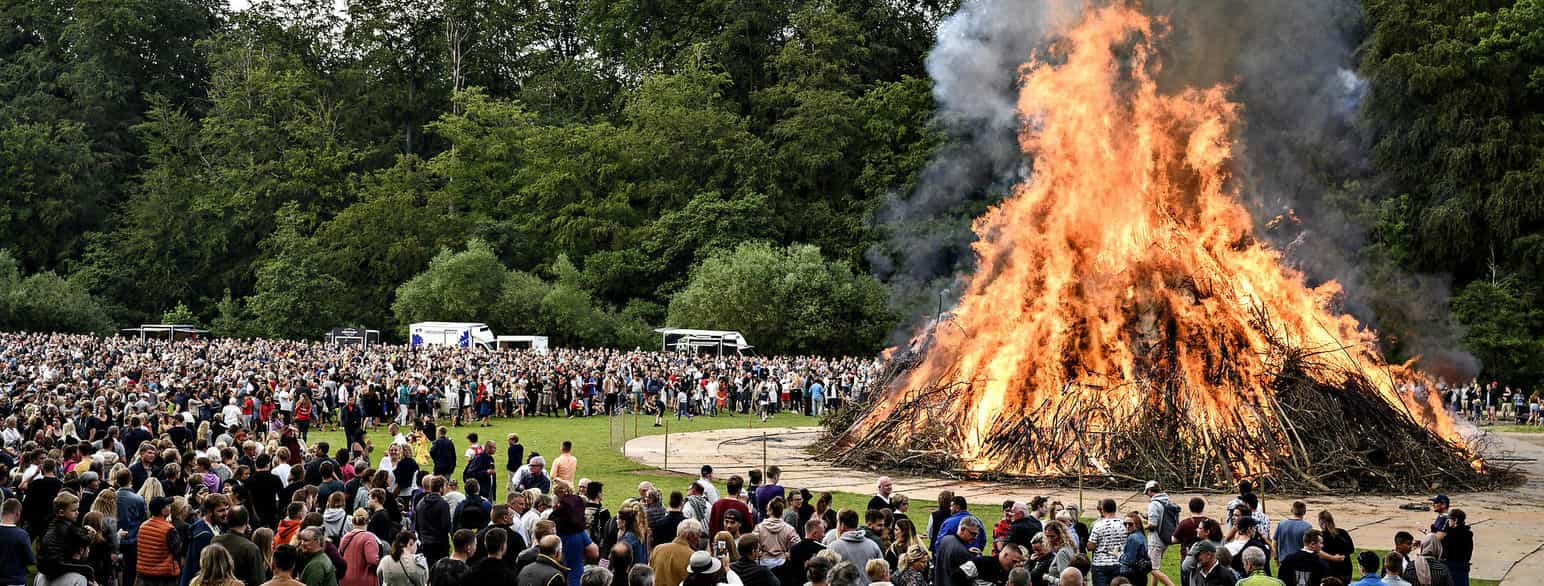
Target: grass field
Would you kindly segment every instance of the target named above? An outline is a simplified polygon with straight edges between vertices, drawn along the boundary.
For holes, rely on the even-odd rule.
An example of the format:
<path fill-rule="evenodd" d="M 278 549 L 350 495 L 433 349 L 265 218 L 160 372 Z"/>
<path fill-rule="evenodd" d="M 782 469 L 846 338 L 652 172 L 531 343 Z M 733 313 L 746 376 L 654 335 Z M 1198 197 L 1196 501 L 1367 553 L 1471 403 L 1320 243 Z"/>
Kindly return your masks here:
<path fill-rule="evenodd" d="M 1485 426 L 1480 426 L 1480 429 L 1487 431 L 1513 433 L 1544 433 L 1544 426 L 1522 425 L 1489 425 Z"/>
<path fill-rule="evenodd" d="M 508 433 L 517 433 L 528 454 L 533 450 L 548 457 L 549 465 L 562 441 L 572 441 L 578 464 L 577 476 L 603 482 L 606 487 L 605 501 L 613 509 L 624 499 L 635 494 L 638 482 L 649 479 L 667 494 L 673 490 L 683 490 L 694 477 L 665 472 L 633 462 L 621 454 L 620 447 L 625 440 L 636 436 L 662 434 L 664 429 L 650 427 L 652 418 L 638 418 L 641 432 L 635 432 L 632 418 L 628 417 L 625 438 L 620 423 L 601 417 L 567 419 L 563 418 L 532 417 L 496 420 L 488 427 L 472 425 L 450 428 L 450 436 L 457 444 L 458 462 L 454 477 L 458 478 L 469 433 L 478 433 L 480 441 L 494 440 L 498 446 L 499 494 L 503 494 L 508 477 L 503 469 L 505 438 Z M 815 418 L 780 413 L 764 424 L 756 417 L 737 416 L 699 417 L 689 421 L 670 421 L 671 434 L 729 428 L 775 428 L 818 425 Z M 834 507 L 857 509 L 866 506 L 869 494 L 833 493 Z M 983 503 L 970 507 L 989 527 L 1001 516 L 1001 508 L 994 503 Z M 1171 547 L 1165 557 L 1162 570 L 1177 581 L 1181 557 L 1177 547 Z M 313 431 L 309 436 L 310 443 L 326 441 L 336 450 L 343 440 L 342 432 Z M 915 521 L 925 519 L 925 511 L 935 495 L 910 495 L 915 503 L 911 515 Z M 366 435 L 376 447 L 375 460 L 379 458 L 391 438 L 384 427 Z M 1493 586 L 1497 581 L 1471 580 L 1473 586 Z M 744 474 L 745 470 L 728 470 L 721 475 L 719 484 L 731 474 Z M 1387 551 L 1375 550 L 1381 555 Z"/>

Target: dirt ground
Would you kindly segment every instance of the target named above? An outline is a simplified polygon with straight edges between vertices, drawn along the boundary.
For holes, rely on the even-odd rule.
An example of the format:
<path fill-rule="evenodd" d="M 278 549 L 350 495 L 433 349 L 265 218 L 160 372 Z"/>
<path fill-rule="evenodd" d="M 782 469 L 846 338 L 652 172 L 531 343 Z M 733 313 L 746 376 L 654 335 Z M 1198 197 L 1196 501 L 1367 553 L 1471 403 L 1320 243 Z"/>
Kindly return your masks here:
<path fill-rule="evenodd" d="M 1544 584 L 1544 475 L 1544 434 L 1491 434 L 1498 447 L 1490 456 L 1512 460 L 1527 478 L 1523 484 L 1505 490 L 1450 495 L 1454 507 L 1465 510 L 1477 536 L 1471 577 L 1501 581 L 1505 584 Z M 720 430 L 670 435 L 669 471 L 694 475 L 703 463 L 728 471 L 778 464 L 784 470 L 784 485 L 806 487 L 814 491 L 872 492 L 878 473 L 835 466 L 810 455 L 808 448 L 821 437 L 821 428 L 807 427 L 766 430 Z M 1419 536 L 1434 516 L 1431 512 L 1400 509 L 1401 504 L 1424 504 L 1431 495 L 1311 497 L 1266 493 L 1264 508 L 1273 521 L 1287 517 L 1291 502 L 1300 498 L 1310 506 L 1310 516 L 1325 508 L 1333 512 L 1339 525 L 1349 531 L 1358 547 L 1392 549 L 1394 533 L 1403 529 Z M 1127 492 L 1034 487 L 943 478 L 892 475 L 896 491 L 913 497 L 913 510 L 927 509 L 940 489 L 951 489 L 973 502 L 992 502 L 1041 495 L 1064 502 L 1082 502 L 1085 512 L 1101 498 L 1115 498 L 1125 509 L 1142 506 L 1144 496 Z M 641 464 L 663 468 L 665 436 L 646 436 L 627 442 L 626 455 Z M 1220 510 L 1228 495 L 1210 494 L 1208 513 Z M 1184 503 L 1194 494 L 1170 493 L 1175 502 Z"/>

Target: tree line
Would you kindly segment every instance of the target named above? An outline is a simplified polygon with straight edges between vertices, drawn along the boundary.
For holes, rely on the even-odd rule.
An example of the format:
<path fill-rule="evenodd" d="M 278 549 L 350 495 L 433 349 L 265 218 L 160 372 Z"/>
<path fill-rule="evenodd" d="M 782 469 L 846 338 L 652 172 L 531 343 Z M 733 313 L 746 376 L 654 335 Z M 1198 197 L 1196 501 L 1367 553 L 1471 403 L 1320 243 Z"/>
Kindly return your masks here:
<path fill-rule="evenodd" d="M 165 318 L 197 321 L 223 335 L 315 338 L 334 324 L 366 324 L 400 337 L 403 324 L 420 319 L 485 320 L 501 332 L 547 334 L 559 344 L 650 345 L 649 325 L 735 328 L 767 352 L 871 353 L 903 316 L 918 312 L 869 274 L 865 253 L 887 237 L 872 218 L 888 195 L 907 193 L 932 154 L 950 139 L 940 128 L 923 62 L 955 0 L 717 0 L 686 2 L 622 0 L 354 0 L 340 13 L 331 0 L 266 0 L 235 13 L 221 0 L 12 0 L 0 8 L 0 258 L 0 327 L 92 331 Z M 1544 2 L 1364 0 L 1360 73 L 1370 82 L 1360 117 L 1376 169 L 1337 200 L 1369 233 L 1357 259 L 1369 268 L 1372 306 L 1408 293 L 1407 272 L 1452 275 L 1449 305 L 1459 339 L 1498 377 L 1526 385 L 1544 375 Z M 1397 355 L 1420 351 L 1403 343 L 1423 322 L 1390 311 L 1380 325 Z"/>

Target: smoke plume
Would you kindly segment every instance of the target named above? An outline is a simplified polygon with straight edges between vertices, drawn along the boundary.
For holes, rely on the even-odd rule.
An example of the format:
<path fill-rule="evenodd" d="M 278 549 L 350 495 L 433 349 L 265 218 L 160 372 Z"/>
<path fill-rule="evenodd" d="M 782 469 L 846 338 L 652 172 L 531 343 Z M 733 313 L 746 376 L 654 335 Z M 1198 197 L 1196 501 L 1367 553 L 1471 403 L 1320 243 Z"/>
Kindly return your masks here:
<path fill-rule="evenodd" d="M 1421 330 L 1402 344 L 1406 350 L 1434 355 L 1453 346 L 1454 329 L 1446 323 L 1444 279 L 1383 274 L 1379 282 L 1405 281 L 1397 298 L 1371 299 L 1369 282 L 1355 255 L 1366 243 L 1366 231 L 1331 200 L 1375 185 L 1366 137 L 1359 131 L 1357 116 L 1365 84 L 1357 74 L 1355 48 L 1363 33 L 1359 0 L 1298 0 L 1290 3 L 1249 0 L 1149 0 L 1140 7 L 1166 24 L 1159 45 L 1164 69 L 1156 77 L 1164 90 L 1225 84 L 1232 100 L 1243 105 L 1243 122 L 1235 155 L 1233 178 L 1262 235 L 1287 254 L 1287 262 L 1315 283 L 1335 279 L 1346 288 L 1345 311 L 1376 327 L 1381 314 L 1398 314 L 1401 325 Z M 938 293 L 972 268 L 970 221 L 1034 171 L 1015 140 L 1022 123 L 1016 112 L 1020 66 L 1049 45 L 1052 35 L 1078 19 L 1085 6 L 1121 0 L 968 0 L 939 27 L 937 42 L 926 63 L 938 109 L 935 122 L 950 139 L 924 170 L 911 193 L 893 194 L 874 217 L 887 240 L 868 253 L 875 275 L 893 285 L 899 307 L 918 317 L 897 333 L 902 339 L 932 315 Z M 1468 364 L 1473 360 L 1457 357 L 1447 363 Z"/>

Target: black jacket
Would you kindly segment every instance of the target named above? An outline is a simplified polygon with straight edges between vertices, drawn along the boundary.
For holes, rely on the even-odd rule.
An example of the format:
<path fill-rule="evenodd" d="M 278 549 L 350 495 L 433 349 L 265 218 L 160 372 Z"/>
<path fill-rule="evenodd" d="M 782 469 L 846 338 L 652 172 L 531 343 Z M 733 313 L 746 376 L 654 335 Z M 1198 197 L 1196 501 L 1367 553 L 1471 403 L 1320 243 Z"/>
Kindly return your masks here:
<path fill-rule="evenodd" d="M 744 586 L 782 586 L 779 578 L 766 568 L 754 561 L 742 558 L 730 564 L 730 569 L 739 576 Z"/>
<path fill-rule="evenodd" d="M 567 582 L 567 573 L 569 569 L 556 560 L 540 554 L 536 561 L 524 567 L 518 575 L 518 586 L 565 586 Z M 489 582 L 483 581 L 475 570 L 473 575 L 469 577 L 468 584 L 509 584 L 509 581 Z M 495 565 L 486 563 L 482 565 Z"/>
<path fill-rule="evenodd" d="M 685 515 L 680 511 L 668 511 L 666 515 L 657 522 L 650 526 L 650 535 L 654 544 L 662 544 L 669 543 L 675 540 L 679 523 L 685 519 Z"/>
<path fill-rule="evenodd" d="M 453 525 L 448 503 L 437 493 L 427 493 L 415 507 L 413 520 L 421 543 L 426 544 L 448 544 Z"/>
<path fill-rule="evenodd" d="M 432 442 L 429 452 L 433 465 L 433 474 L 443 476 L 448 475 L 454 470 L 456 462 L 455 446 L 449 438 L 438 438 Z"/>

